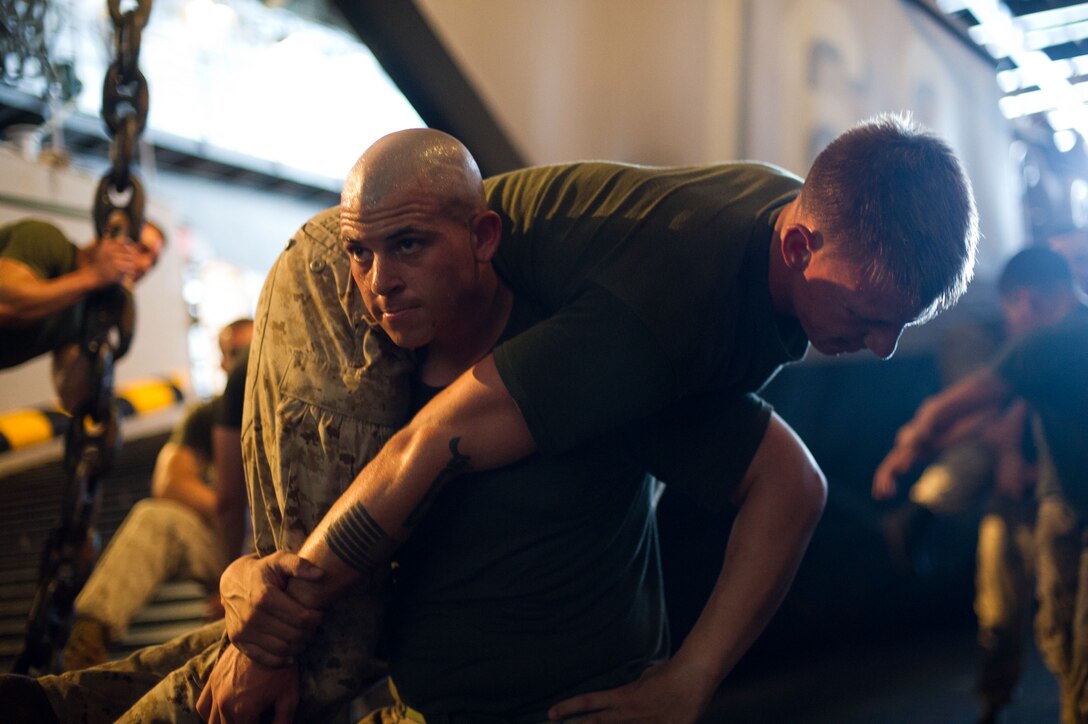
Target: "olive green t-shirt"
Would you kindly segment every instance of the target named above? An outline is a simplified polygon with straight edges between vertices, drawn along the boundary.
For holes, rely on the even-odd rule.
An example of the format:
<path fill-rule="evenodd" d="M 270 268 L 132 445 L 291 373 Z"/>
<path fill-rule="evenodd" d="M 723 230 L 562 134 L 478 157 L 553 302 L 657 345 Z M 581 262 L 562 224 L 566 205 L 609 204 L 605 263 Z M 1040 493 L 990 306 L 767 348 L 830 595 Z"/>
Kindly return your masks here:
<path fill-rule="evenodd" d="M 544 305 L 551 317 L 496 348 L 494 355 L 499 374 L 520 408 L 539 448 L 546 453 L 562 452 L 621 425 L 656 413 L 675 401 L 714 390 L 738 395 L 758 391 L 784 363 L 803 357 L 808 342 L 797 320 L 776 315 L 768 284 L 770 242 L 778 212 L 798 194 L 802 180 L 778 168 L 754 162 L 683 168 L 652 168 L 611 163 L 589 162 L 533 168 L 501 175 L 484 181 L 490 205 L 503 219 L 503 239 L 494 264 L 509 287 Z"/>
<path fill-rule="evenodd" d="M 218 397 L 218 405 L 215 413 L 214 424 L 237 431 L 242 428 L 246 385 L 246 380 L 249 358 L 248 347 L 238 358 L 228 373 L 226 384 L 222 394 Z"/>
<path fill-rule="evenodd" d="M 623 436 L 611 434 L 560 455 L 536 454 L 504 468 L 463 475 L 444 488 L 396 556 L 394 597 L 386 615 L 390 672 L 402 699 L 429 719 L 455 714 L 467 722 L 486 717 L 542 722 L 550 705 L 577 693 L 615 687 L 636 679 L 644 668 L 668 655 L 668 642 L 657 534 L 651 507 L 652 482 Z M 505 337 L 514 334 L 538 319 L 524 300 L 516 299 Z M 437 390 L 417 384 L 414 402 L 420 408 Z"/>
<path fill-rule="evenodd" d="M 0 258 L 14 260 L 27 266 L 41 280 L 52 280 L 77 269 L 77 249 L 56 226 L 42 221 L 26 220 L 0 227 Z M 83 303 L 79 302 L 30 326 L 0 327 L 0 368 L 12 367 L 69 343 L 77 341 L 82 321 Z"/>
<path fill-rule="evenodd" d="M 1088 515 L 1088 375 L 1083 368 L 1088 355 L 1088 307 L 1079 306 L 1055 325 L 1038 330 L 1016 342 L 996 364 L 995 369 L 1013 388 L 1014 394 L 1028 401 L 1037 417 L 1040 463 L 1037 493 L 1041 497 L 1061 495 L 1082 513 Z"/>
<path fill-rule="evenodd" d="M 699 169 L 656 170 L 610 164 L 580 164 L 516 172 L 484 182 L 493 207 L 503 216 L 504 240 L 495 267 L 516 294 L 511 320 L 494 354 L 504 380 L 525 415 L 542 452 L 505 468 L 463 476 L 445 488 L 397 556 L 396 589 L 388 627 L 391 674 L 403 699 L 426 715 L 542 720 L 549 706 L 574 694 L 626 684 L 668 650 L 656 529 L 650 503 L 650 472 L 687 492 L 711 509 L 722 509 L 756 452 L 768 423 L 770 408 L 750 392 L 759 389 L 783 362 L 801 357 L 808 344 L 796 323 L 775 318 L 768 287 L 769 242 L 778 209 L 795 196 L 800 181 L 771 167 L 745 164 Z"/>
<path fill-rule="evenodd" d="M 739 482 L 766 429 L 770 408 L 755 397 L 714 392 L 673 403 L 667 410 L 557 455 L 536 454 L 502 469 L 463 475 L 445 487 L 396 556 L 395 593 L 388 610 L 387 633 L 391 675 L 403 700 L 430 719 L 454 715 L 471 722 L 484 717 L 541 722 L 552 704 L 579 693 L 616 687 L 634 681 L 646 667 L 668 655 L 668 635 L 656 524 L 651 506 L 652 473 L 713 509 L 721 509 Z M 540 319 L 539 310 L 517 295 L 503 339 L 511 339 Z M 417 384 L 413 402 L 417 410 L 437 391 Z"/>

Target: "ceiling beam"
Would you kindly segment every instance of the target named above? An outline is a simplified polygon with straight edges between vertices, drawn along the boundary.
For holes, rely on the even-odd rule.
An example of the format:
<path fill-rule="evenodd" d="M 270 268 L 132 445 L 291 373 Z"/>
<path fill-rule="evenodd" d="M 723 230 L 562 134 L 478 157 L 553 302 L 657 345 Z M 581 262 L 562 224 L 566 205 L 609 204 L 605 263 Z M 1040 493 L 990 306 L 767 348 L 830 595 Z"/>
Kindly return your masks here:
<path fill-rule="evenodd" d="M 900 0 L 903 4 L 915 7 L 927 15 L 941 28 L 951 34 L 973 53 L 990 65 L 996 67 L 996 60 L 968 36 L 966 26 L 954 20 L 934 4 L 934 0 Z"/>
<path fill-rule="evenodd" d="M 465 143 L 476 159 L 484 175 L 488 176 L 525 166 L 526 162 L 419 11 L 411 0 L 332 0 L 350 26 L 368 47 L 393 81 L 428 126 L 449 133 Z"/>

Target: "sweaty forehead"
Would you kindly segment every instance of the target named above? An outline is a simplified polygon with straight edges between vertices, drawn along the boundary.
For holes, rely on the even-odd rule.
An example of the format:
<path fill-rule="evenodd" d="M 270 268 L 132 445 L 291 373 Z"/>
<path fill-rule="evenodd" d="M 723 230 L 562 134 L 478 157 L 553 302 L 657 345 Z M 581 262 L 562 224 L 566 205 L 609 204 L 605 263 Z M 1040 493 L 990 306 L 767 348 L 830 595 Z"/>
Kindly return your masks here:
<path fill-rule="evenodd" d="M 340 227 L 342 236 L 346 239 L 377 238 L 384 237 L 407 228 L 424 229 L 433 226 L 449 216 L 442 198 L 436 194 L 416 193 L 397 193 L 388 195 L 372 204 L 360 204 L 358 199 L 343 199 L 340 209 Z"/>

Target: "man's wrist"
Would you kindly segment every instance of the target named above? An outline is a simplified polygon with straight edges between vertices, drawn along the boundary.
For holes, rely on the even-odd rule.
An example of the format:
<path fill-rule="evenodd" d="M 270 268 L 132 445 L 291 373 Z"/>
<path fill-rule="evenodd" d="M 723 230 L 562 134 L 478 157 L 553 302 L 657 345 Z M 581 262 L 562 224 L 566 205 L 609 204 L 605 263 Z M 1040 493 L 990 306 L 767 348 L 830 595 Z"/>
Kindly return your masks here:
<path fill-rule="evenodd" d="M 917 456 L 923 456 L 930 450 L 933 444 L 933 437 L 930 426 L 925 421 L 921 410 L 915 419 L 903 426 L 897 438 L 898 445 Z"/>
<path fill-rule="evenodd" d="M 240 661 L 241 660 L 248 666 L 258 670 L 269 671 L 276 671 L 298 666 L 296 657 L 282 657 L 283 664 L 275 666 L 262 663 L 249 656 L 243 649 L 233 642 L 229 645 L 237 650 Z"/>
<path fill-rule="evenodd" d="M 322 581 L 310 581 L 293 577 L 288 581 L 284 590 L 292 599 L 308 608 L 322 610 L 326 608 L 336 599 L 338 591 L 329 586 Z"/>
<path fill-rule="evenodd" d="M 727 676 L 730 666 L 724 652 L 705 642 L 694 642 L 690 635 L 676 652 L 669 663 L 674 668 L 681 672 L 681 677 L 693 687 L 693 691 L 710 696 Z"/>
<path fill-rule="evenodd" d="M 111 280 L 104 275 L 96 260 L 94 260 L 88 266 L 82 267 L 74 273 L 81 274 L 81 286 L 88 292 L 94 291 L 108 285 Z"/>

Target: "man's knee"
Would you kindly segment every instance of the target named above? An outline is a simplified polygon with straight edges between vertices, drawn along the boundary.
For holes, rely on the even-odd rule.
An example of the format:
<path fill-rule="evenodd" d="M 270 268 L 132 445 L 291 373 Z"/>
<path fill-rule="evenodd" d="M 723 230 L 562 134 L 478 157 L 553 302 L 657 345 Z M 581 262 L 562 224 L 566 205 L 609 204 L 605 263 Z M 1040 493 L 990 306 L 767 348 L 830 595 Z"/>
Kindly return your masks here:
<path fill-rule="evenodd" d="M 158 498 L 145 498 L 135 502 L 127 518 L 135 525 L 144 525 L 162 529 L 170 528 L 186 524 L 201 524 L 202 520 L 198 514 L 186 505 L 173 500 Z"/>

